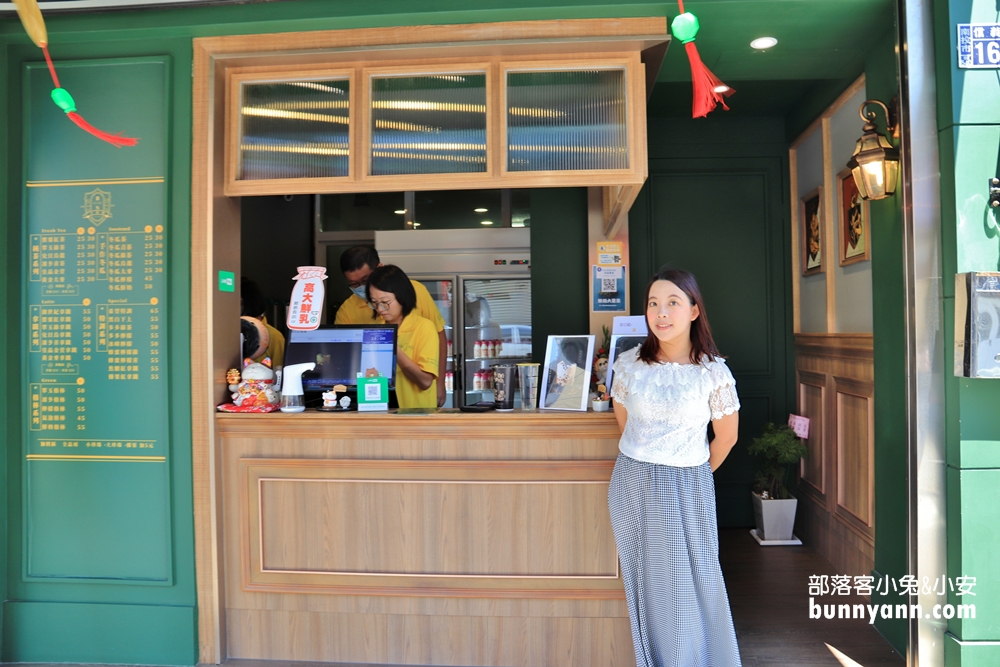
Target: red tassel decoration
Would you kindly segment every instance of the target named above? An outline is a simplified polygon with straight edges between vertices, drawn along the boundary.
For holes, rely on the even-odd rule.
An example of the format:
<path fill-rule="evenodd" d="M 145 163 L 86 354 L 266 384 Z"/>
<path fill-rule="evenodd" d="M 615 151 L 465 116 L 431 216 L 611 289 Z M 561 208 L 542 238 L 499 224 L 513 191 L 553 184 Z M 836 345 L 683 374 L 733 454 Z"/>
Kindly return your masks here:
<path fill-rule="evenodd" d="M 701 59 L 694 41 L 700 27 L 697 17 L 684 11 L 683 0 L 678 0 L 680 13 L 673 21 L 671 26 L 675 37 L 684 43 L 692 73 L 693 95 L 692 118 L 706 117 L 720 103 L 727 111 L 729 108 L 723 99 L 736 91 L 723 83 L 706 67 Z"/>
<path fill-rule="evenodd" d="M 720 81 L 704 64 L 701 59 L 694 41 L 685 44 L 692 73 L 693 97 L 692 118 L 706 117 L 720 103 L 725 110 L 730 110 L 723 99 L 733 94 L 736 91 Z"/>
<path fill-rule="evenodd" d="M 96 137 L 113 145 L 119 148 L 123 146 L 135 146 L 138 142 L 137 138 L 123 137 L 120 133 L 114 135 L 107 133 L 92 126 L 81 116 L 75 112 L 70 112 L 66 114 L 77 126 Z"/>

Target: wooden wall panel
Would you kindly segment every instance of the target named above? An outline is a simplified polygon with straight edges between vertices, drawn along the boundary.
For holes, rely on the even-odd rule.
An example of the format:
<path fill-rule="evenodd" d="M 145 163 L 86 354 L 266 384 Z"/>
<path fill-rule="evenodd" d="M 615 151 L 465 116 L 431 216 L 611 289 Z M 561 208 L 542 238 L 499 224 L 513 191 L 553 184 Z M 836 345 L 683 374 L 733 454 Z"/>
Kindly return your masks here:
<path fill-rule="evenodd" d="M 873 429 L 872 398 L 874 393 L 872 336 L 863 334 L 796 334 L 796 366 L 799 390 L 799 413 L 812 419 L 810 439 L 807 445 L 810 455 L 801 465 L 799 527 L 800 537 L 823 554 L 841 573 L 853 575 L 869 574 L 873 566 L 874 548 Z"/>
<path fill-rule="evenodd" d="M 225 611 L 228 658 L 427 665 L 635 665 L 630 629 L 607 507 L 607 486 L 617 454 L 617 427 L 612 414 L 535 413 L 522 415 L 307 415 L 219 415 L 216 420 L 223 456 Z M 334 566 L 374 570 L 379 572 L 334 572 Z M 304 565 L 304 570 L 275 572 L 272 568 Z M 266 570 L 260 566 L 261 526 Z"/>

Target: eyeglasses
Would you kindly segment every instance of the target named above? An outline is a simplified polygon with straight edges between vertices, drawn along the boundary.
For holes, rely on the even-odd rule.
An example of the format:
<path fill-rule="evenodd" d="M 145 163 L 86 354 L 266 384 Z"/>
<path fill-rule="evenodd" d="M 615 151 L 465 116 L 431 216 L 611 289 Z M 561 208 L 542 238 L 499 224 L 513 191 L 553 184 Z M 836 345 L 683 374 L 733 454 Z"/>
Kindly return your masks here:
<path fill-rule="evenodd" d="M 389 310 L 390 306 L 396 299 L 391 299 L 387 301 L 369 301 L 368 306 L 372 309 L 381 312 L 386 312 Z"/>

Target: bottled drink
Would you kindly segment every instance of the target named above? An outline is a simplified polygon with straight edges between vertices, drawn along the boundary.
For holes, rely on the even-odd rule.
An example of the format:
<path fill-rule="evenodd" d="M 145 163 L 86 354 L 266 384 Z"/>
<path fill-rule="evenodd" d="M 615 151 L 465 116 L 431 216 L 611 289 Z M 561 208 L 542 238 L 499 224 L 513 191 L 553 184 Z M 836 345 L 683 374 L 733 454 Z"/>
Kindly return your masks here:
<path fill-rule="evenodd" d="M 488 358 L 493 358 L 495 355 L 495 344 L 493 340 L 489 340 L 485 342 L 486 348 L 486 353 L 484 356 Z"/>
<path fill-rule="evenodd" d="M 482 341 L 476 341 L 474 345 L 474 358 L 482 358 L 483 354 L 482 347 Z"/>

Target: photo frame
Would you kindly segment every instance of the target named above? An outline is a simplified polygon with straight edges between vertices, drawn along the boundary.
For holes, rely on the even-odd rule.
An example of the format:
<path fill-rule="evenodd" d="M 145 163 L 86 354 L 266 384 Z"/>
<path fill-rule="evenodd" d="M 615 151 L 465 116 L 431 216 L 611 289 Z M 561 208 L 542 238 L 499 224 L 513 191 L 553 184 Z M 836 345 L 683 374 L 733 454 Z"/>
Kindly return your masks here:
<path fill-rule="evenodd" d="M 589 401 L 590 387 L 595 339 L 595 335 L 576 335 L 562 336 L 550 335 L 547 339 L 546 351 L 542 371 L 539 409 L 586 411 Z"/>
<path fill-rule="evenodd" d="M 822 187 L 818 187 L 807 195 L 801 198 L 799 207 L 800 221 L 799 225 L 800 233 L 801 258 L 802 275 L 807 276 L 823 272 L 823 244 L 825 240 L 823 236 Z"/>
<path fill-rule="evenodd" d="M 641 346 L 647 336 L 643 334 L 612 334 L 610 341 L 610 345 L 608 363 L 608 371 L 605 384 L 606 384 L 609 395 L 613 385 L 613 366 L 616 358 L 625 352 L 634 348 Z"/>
<path fill-rule="evenodd" d="M 862 198 L 850 169 L 846 169 L 838 174 L 838 224 L 840 248 L 840 265 L 843 266 L 863 261 L 870 260 L 870 216 L 869 203 Z"/>

